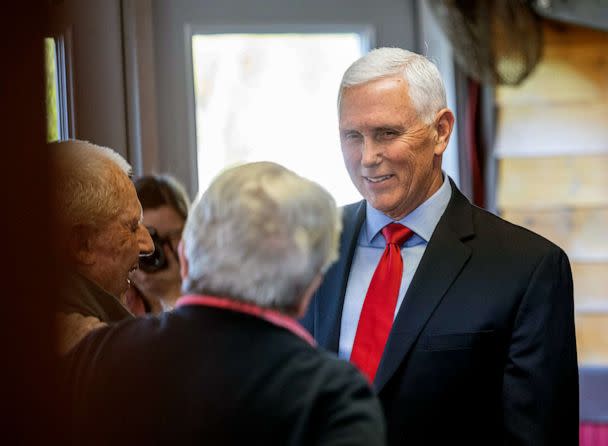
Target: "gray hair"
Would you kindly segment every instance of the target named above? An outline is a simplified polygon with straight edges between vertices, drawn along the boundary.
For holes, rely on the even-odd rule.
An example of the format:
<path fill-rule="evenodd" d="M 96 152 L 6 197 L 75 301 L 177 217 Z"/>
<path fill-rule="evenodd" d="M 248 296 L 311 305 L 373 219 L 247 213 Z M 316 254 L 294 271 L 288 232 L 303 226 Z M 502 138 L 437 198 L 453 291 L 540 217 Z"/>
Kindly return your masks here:
<path fill-rule="evenodd" d="M 131 167 L 123 157 L 111 149 L 80 140 L 68 140 L 64 141 L 49 143 L 50 154 L 49 154 L 54 176 L 54 202 L 59 220 L 62 225 L 69 227 L 82 224 L 94 227 L 99 227 L 118 215 L 121 209 L 120 204 L 120 198 L 128 188 L 130 183 Z"/>
<path fill-rule="evenodd" d="M 331 195 L 320 186 L 275 163 L 259 162 L 242 165 L 226 170 L 215 179 L 205 193 L 197 199 L 189 215 L 183 234 L 184 252 L 189 264 L 188 275 L 181 287 L 184 293 L 209 294 L 243 301 L 285 312 L 291 312 L 298 306 L 307 288 L 318 274 L 325 271 L 337 258 L 341 222 L 340 211 Z"/>
<path fill-rule="evenodd" d="M 399 48 L 388 48 L 384 47 L 373 50 L 353 63 L 345 72 L 340 85 L 338 97 L 338 109 L 339 111 L 344 90 L 349 87 L 366 83 L 374 80 L 401 75 L 408 82 L 408 90 L 410 98 L 421 119 L 428 125 L 432 122 L 436 113 L 447 106 L 445 88 L 439 72 L 436 66 L 424 56 Z"/>

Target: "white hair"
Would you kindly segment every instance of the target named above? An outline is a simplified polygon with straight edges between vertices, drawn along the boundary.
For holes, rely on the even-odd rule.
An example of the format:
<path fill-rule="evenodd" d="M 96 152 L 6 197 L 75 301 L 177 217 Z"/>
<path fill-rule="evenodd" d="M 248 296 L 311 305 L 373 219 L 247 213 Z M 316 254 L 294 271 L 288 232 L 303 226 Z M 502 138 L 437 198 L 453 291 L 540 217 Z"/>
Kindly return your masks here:
<path fill-rule="evenodd" d="M 99 227 L 112 218 L 116 217 L 121 210 L 120 200 L 130 183 L 131 167 L 123 157 L 111 149 L 80 140 L 68 140 L 49 144 L 50 158 L 54 176 L 54 201 L 59 221 L 68 228 L 80 224 Z"/>
<path fill-rule="evenodd" d="M 294 311 L 308 287 L 316 276 L 327 269 L 337 258 L 341 222 L 340 211 L 331 195 L 320 186 L 275 163 L 258 162 L 243 165 L 226 170 L 215 179 L 205 193 L 197 199 L 189 215 L 183 234 L 184 251 L 188 262 L 188 276 L 181 287 L 184 293 L 208 294 L 235 299 L 286 312 Z"/>
<path fill-rule="evenodd" d="M 401 75 L 407 81 L 409 96 L 421 119 L 428 125 L 432 122 L 437 112 L 447 106 L 445 88 L 439 72 L 436 66 L 424 56 L 399 48 L 388 48 L 384 47 L 373 50 L 353 63 L 344 74 L 340 86 L 338 97 L 338 109 L 339 111 L 344 89 L 383 78 Z"/>

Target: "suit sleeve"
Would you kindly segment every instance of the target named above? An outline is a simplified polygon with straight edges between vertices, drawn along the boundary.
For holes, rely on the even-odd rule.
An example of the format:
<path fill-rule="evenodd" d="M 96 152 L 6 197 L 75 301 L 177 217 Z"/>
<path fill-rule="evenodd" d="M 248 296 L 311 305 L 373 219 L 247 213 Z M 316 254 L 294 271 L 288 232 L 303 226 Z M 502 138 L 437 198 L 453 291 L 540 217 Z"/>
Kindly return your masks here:
<path fill-rule="evenodd" d="M 534 271 L 516 314 L 504 373 L 503 396 L 505 445 L 578 445 L 578 372 L 575 334 L 572 275 L 568 259 L 564 252 L 556 248 L 541 259 Z"/>

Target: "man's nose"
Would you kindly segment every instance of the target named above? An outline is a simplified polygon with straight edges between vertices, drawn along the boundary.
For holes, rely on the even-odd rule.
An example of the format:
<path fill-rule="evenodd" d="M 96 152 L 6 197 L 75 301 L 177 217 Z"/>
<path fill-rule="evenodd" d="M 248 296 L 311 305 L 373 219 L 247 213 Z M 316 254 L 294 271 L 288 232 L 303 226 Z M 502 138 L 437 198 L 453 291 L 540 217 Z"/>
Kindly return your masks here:
<path fill-rule="evenodd" d="M 370 167 L 376 165 L 380 162 L 381 158 L 381 147 L 375 142 L 369 138 L 365 138 L 363 142 L 361 150 L 362 150 L 361 161 L 362 166 L 366 167 Z"/>
<path fill-rule="evenodd" d="M 140 254 L 144 255 L 147 254 L 152 254 L 154 251 L 154 244 L 150 234 L 146 227 L 142 224 L 140 224 L 139 231 L 140 235 L 138 241 Z"/>

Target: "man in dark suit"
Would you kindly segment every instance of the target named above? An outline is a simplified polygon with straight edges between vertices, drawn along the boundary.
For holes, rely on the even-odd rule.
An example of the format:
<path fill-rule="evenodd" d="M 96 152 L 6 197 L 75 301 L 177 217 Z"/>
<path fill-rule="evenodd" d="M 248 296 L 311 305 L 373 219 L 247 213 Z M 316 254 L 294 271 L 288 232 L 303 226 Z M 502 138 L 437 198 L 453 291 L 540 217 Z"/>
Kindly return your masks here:
<path fill-rule="evenodd" d="M 385 429 L 380 404 L 363 376 L 351 365 L 315 348 L 313 338 L 293 318 L 301 316 L 328 266 L 336 259 L 341 217 L 331 196 L 322 188 L 274 163 L 255 163 L 231 169 L 220 175 L 190 211 L 179 252 L 185 295 L 177 301 L 176 309 L 161 316 L 127 321 L 90 333 L 67 358 L 66 381 L 70 390 L 72 438 L 74 444 L 107 444 L 302 445 L 385 445 Z"/>
<path fill-rule="evenodd" d="M 345 207 L 339 261 L 330 268 L 303 321 L 320 345 L 355 363 L 369 378 L 379 396 L 387 418 L 389 444 L 573 445 L 578 443 L 578 387 L 571 270 L 565 253 L 552 243 L 470 204 L 441 168 L 442 155 L 447 146 L 455 120 L 446 103 L 444 87 L 436 67 L 424 57 L 395 47 L 375 50 L 354 63 L 344 74 L 339 95 L 339 123 L 343 156 L 352 181 L 365 200 Z"/>

